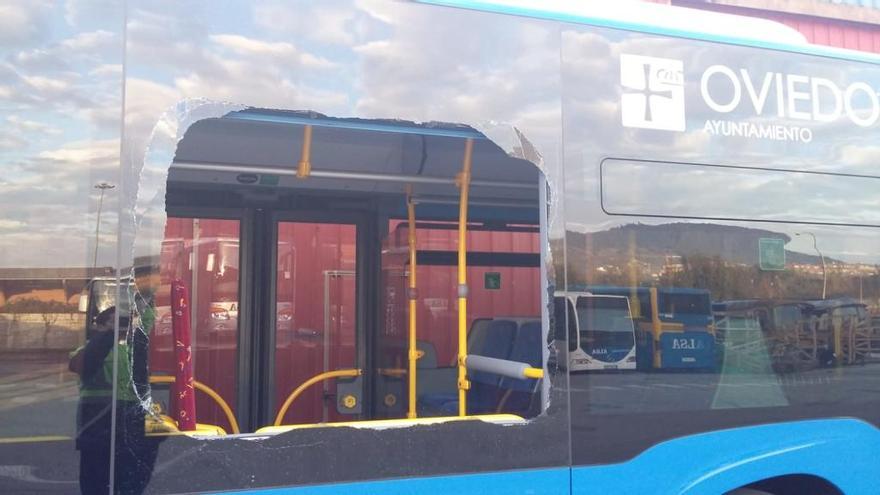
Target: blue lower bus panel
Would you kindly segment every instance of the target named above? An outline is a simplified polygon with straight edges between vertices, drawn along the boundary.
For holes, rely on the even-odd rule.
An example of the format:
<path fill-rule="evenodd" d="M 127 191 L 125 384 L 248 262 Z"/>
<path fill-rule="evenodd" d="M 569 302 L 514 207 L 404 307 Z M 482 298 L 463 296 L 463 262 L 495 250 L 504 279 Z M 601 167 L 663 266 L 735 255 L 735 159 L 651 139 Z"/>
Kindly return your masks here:
<path fill-rule="evenodd" d="M 228 494 L 293 495 L 339 495 L 343 494 L 376 495 L 448 494 L 461 495 L 558 495 L 570 493 L 570 468 L 557 468 L 432 477 L 423 477 L 300 487 L 263 489 L 247 491 L 223 492 Z"/>
<path fill-rule="evenodd" d="M 671 494 L 684 495 L 718 495 L 763 480 L 788 475 L 809 475 L 827 481 L 847 495 L 875 495 L 880 492 L 880 471 L 876 470 L 877 454 L 880 450 L 880 430 L 868 423 L 854 419 L 829 419 L 800 421 L 730 429 L 683 437 L 658 444 L 626 462 L 602 466 L 576 467 L 572 469 L 572 495 L 612 494 L 619 495 Z"/>
<path fill-rule="evenodd" d="M 880 449 L 880 430 L 865 422 L 853 419 L 802 421 L 723 430 L 685 437 L 660 443 L 627 462 L 607 465 L 557 468 L 400 479 L 228 492 L 234 494 L 291 495 L 330 495 L 345 494 L 378 495 L 432 494 L 478 495 L 503 494 L 507 495 L 596 494 L 635 495 L 653 494 L 716 495 L 763 480 L 788 475 L 804 474 L 822 478 L 848 495 L 875 495 L 880 484 L 880 471 L 874 469 L 876 454 Z"/>

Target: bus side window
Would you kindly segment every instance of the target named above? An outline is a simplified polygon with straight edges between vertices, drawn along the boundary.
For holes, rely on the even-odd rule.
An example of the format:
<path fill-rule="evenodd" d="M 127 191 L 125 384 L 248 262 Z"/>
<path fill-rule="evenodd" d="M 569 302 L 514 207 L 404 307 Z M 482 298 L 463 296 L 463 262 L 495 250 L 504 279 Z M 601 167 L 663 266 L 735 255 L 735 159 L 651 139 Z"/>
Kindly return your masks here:
<path fill-rule="evenodd" d="M 561 297 L 554 297 L 554 340 L 564 340 L 566 337 L 566 332 L 565 327 L 566 323 L 565 304 L 565 298 Z"/>
<path fill-rule="evenodd" d="M 646 295 L 644 297 L 640 297 L 640 316 L 645 319 L 649 319 L 653 317 L 651 309 L 650 296 Z"/>
<path fill-rule="evenodd" d="M 578 343 L 576 316 L 573 306 L 569 300 L 565 297 L 554 297 L 554 317 L 555 321 L 554 336 L 555 340 L 561 341 L 566 339 L 566 324 L 568 329 L 567 333 L 568 347 L 569 351 L 573 351 L 577 349 Z"/>
<path fill-rule="evenodd" d="M 568 345 L 569 351 L 574 351 L 578 348 L 579 342 L 577 319 L 577 315 L 570 300 L 566 299 L 566 305 L 568 317 Z"/>

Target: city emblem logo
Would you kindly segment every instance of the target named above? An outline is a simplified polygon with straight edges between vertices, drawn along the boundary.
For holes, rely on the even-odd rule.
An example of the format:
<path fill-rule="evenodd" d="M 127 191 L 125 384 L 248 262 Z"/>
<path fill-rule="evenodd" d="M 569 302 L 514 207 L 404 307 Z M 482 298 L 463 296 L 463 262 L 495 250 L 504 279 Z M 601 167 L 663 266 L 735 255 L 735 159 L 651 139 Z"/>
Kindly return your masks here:
<path fill-rule="evenodd" d="M 624 89 L 621 97 L 622 125 L 626 127 L 675 131 L 686 131 L 684 91 L 683 64 L 680 60 L 636 55 L 620 54 L 620 80 Z"/>

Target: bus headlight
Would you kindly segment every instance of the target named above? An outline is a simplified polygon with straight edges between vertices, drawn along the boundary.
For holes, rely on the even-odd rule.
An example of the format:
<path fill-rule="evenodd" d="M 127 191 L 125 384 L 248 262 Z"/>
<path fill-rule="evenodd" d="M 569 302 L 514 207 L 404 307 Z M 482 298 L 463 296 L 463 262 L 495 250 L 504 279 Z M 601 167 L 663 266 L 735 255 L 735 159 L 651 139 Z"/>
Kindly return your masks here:
<path fill-rule="evenodd" d="M 228 310 L 220 306 L 212 306 L 210 312 L 210 317 L 215 320 L 229 320 L 230 316 Z"/>

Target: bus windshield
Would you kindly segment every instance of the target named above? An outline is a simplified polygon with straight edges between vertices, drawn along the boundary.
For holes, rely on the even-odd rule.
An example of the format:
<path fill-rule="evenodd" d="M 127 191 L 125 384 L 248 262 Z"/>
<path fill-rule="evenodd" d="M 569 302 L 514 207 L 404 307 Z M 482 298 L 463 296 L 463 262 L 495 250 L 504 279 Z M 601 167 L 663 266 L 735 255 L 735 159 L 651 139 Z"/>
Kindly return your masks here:
<path fill-rule="evenodd" d="M 588 351 L 603 347 L 622 348 L 629 349 L 634 345 L 634 330 L 627 298 L 619 296 L 586 296 L 578 298 L 576 307 L 580 330 L 581 347 Z"/>
<path fill-rule="evenodd" d="M 660 304 L 660 313 L 672 315 L 682 314 L 699 315 L 711 315 L 710 299 L 703 294 L 687 294 L 665 293 L 661 299 Z"/>

